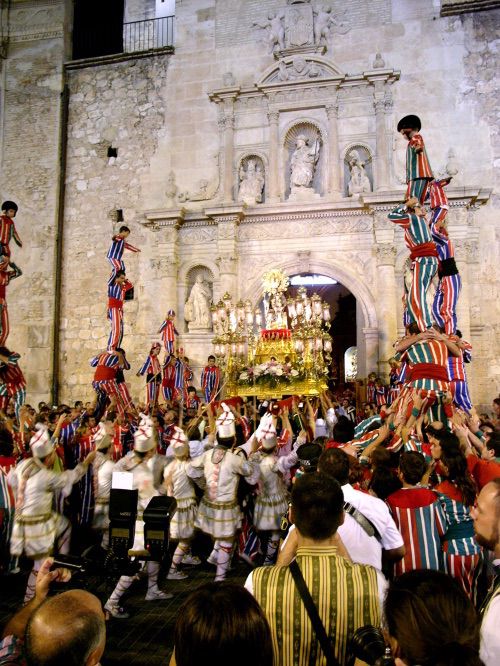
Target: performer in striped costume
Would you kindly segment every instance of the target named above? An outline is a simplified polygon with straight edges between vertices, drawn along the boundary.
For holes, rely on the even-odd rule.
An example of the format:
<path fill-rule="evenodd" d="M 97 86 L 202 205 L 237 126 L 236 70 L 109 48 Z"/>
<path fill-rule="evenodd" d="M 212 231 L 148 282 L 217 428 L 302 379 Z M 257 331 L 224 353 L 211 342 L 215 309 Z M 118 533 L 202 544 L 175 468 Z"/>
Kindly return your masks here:
<path fill-rule="evenodd" d="M 406 174 L 407 188 L 406 199 L 416 197 L 422 205 L 425 200 L 429 183 L 433 176 L 427 155 L 424 142 L 422 137 L 419 133 L 421 128 L 421 123 L 419 118 L 415 115 L 408 115 L 400 120 L 397 127 L 397 131 L 403 135 L 408 141 L 406 156 Z"/>
<path fill-rule="evenodd" d="M 375 381 L 375 400 L 377 407 L 381 407 L 387 403 L 386 391 L 386 387 L 382 383 L 379 377 Z"/>
<path fill-rule="evenodd" d="M 400 454 L 399 477 L 403 485 L 401 489 L 391 494 L 386 500 L 397 527 L 403 538 L 406 550 L 404 557 L 394 564 L 394 575 L 398 576 L 407 571 L 418 569 L 432 569 L 445 571 L 441 540 L 446 530 L 446 519 L 438 497 L 435 492 L 419 485 L 428 467 L 422 454 L 412 451 L 407 451 Z"/>
<path fill-rule="evenodd" d="M 460 350 L 448 337 L 432 329 L 422 333 L 414 333 L 416 327 L 414 323 L 409 327 L 412 332 L 396 343 L 395 347 L 397 351 L 401 353 L 401 359 L 408 362 L 408 369 L 404 391 L 415 389 L 426 391 L 424 403 L 415 417 L 429 409 L 432 411 L 432 420 L 440 420 L 446 423 L 446 418 L 442 408 L 442 398 L 449 387 L 448 374 L 448 358 L 449 354 L 456 356 L 460 355 Z"/>
<path fill-rule="evenodd" d="M 426 297 L 427 291 L 438 268 L 437 251 L 424 215 L 424 209 L 419 206 L 416 199 L 410 199 L 406 205 L 399 205 L 387 216 L 391 221 L 403 227 L 405 231 L 405 241 L 410 253 L 410 257 L 413 263 L 412 271 L 413 273 L 411 289 L 408 298 L 407 306 L 410 319 L 418 324 L 419 329 L 423 331 L 431 327 L 433 323 Z"/>
<path fill-rule="evenodd" d="M 176 392 L 176 377 L 178 372 L 177 363 L 177 359 L 173 356 L 168 356 L 165 361 L 162 373 L 162 381 L 161 385 L 163 397 L 165 401 L 170 401 L 174 399 Z"/>
<path fill-rule="evenodd" d="M 448 234 L 446 217 L 448 210 L 448 200 L 442 186 L 450 181 L 448 180 L 432 181 L 430 191 L 430 204 L 432 211 L 430 227 L 433 239 L 436 245 L 439 262 L 438 271 L 439 281 L 432 308 L 435 321 L 447 334 L 451 335 L 455 333 L 457 324 L 456 308 L 461 288 L 461 279 L 455 262 L 453 244 Z"/>
<path fill-rule="evenodd" d="M 370 372 L 368 376 L 366 391 L 366 401 L 375 403 L 375 381 L 377 377 L 376 373 Z"/>
<path fill-rule="evenodd" d="M 221 375 L 220 370 L 215 364 L 216 359 L 212 354 L 208 358 L 208 363 L 202 372 L 201 377 L 201 386 L 205 396 L 205 402 L 209 403 L 215 399 L 219 390 L 220 378 Z"/>
<path fill-rule="evenodd" d="M 199 404 L 200 406 L 201 401 L 197 394 L 196 388 L 193 386 L 187 386 L 187 398 L 185 402 L 186 409 L 198 410 Z"/>
<path fill-rule="evenodd" d="M 5 201 L 2 205 L 2 214 L 0 217 L 0 253 L 10 258 L 11 254 L 10 247 L 10 241 L 14 240 L 19 247 L 22 247 L 22 242 L 18 234 L 15 226 L 14 219 L 18 211 L 18 207 L 16 203 L 12 201 Z"/>
<path fill-rule="evenodd" d="M 130 229 L 124 225 L 120 227 L 118 234 L 112 237 L 112 242 L 107 254 L 107 258 L 111 265 L 112 271 L 108 283 L 112 283 L 116 277 L 117 272 L 120 270 L 125 272 L 125 265 L 123 259 L 123 254 L 125 249 L 137 253 L 141 250 L 130 244 L 124 240 L 130 235 Z"/>
<path fill-rule="evenodd" d="M 108 284 L 108 307 L 107 316 L 111 324 L 111 329 L 108 341 L 107 350 L 111 352 L 121 346 L 123 335 L 124 324 L 123 319 L 123 304 L 126 292 L 134 287 L 127 279 L 123 270 L 118 270 L 112 282 Z"/>
<path fill-rule="evenodd" d="M 390 369 L 389 378 L 389 389 L 387 399 L 387 405 L 391 405 L 397 398 L 401 390 L 402 383 L 400 377 L 400 369 L 402 365 L 397 358 L 391 357 L 389 360 Z"/>
<path fill-rule="evenodd" d="M 466 457 L 454 441 L 450 438 L 445 438 L 440 441 L 440 471 L 445 480 L 438 484 L 435 489 L 439 496 L 445 514 L 447 527 L 443 540 L 447 568 L 447 572 L 459 581 L 468 595 L 475 601 L 477 581 L 481 570 L 482 558 L 482 549 L 474 538 L 473 521 L 470 512 L 476 500 L 476 486 L 468 470 Z"/>
<path fill-rule="evenodd" d="M 26 399 L 26 382 L 23 374 L 18 364 L 20 354 L 11 351 L 4 347 L 0 347 L 0 409 L 5 411 L 11 399 L 14 403 L 16 418 L 20 423 L 20 410 Z"/>
<path fill-rule="evenodd" d="M 470 343 L 462 339 L 461 331 L 457 329 L 456 335 L 450 336 L 450 340 L 460 349 L 460 356 L 450 356 L 448 359 L 448 369 L 450 384 L 450 388 L 453 398 L 453 403 L 459 408 L 470 414 L 472 407 L 472 403 L 469 391 L 467 379 L 465 371 L 464 363 L 470 363 L 472 359 L 472 347 Z"/>
<path fill-rule="evenodd" d="M 175 318 L 175 312 L 173 309 L 169 309 L 166 318 L 160 327 L 158 333 L 162 335 L 162 339 L 167 355 L 174 354 L 174 348 L 175 336 L 178 335 L 178 331 L 176 330 L 174 322 Z"/>
<path fill-rule="evenodd" d="M 160 383 L 162 378 L 162 371 L 159 359 L 159 355 L 161 348 L 160 343 L 156 342 L 151 346 L 149 354 L 145 362 L 137 373 L 137 376 L 142 376 L 146 373 L 146 402 L 149 414 L 154 409 L 157 403 Z"/>
<path fill-rule="evenodd" d="M 124 416 L 126 407 L 119 392 L 116 380 L 116 376 L 119 369 L 123 364 L 123 354 L 117 350 L 113 352 L 104 352 L 93 358 L 90 363 L 91 366 L 96 368 L 92 385 L 97 394 L 97 405 L 96 409 L 99 413 L 103 413 L 108 401 L 112 399 L 116 399 L 116 406 L 120 415 Z"/>
<path fill-rule="evenodd" d="M 125 379 L 124 372 L 126 370 L 130 370 L 131 367 L 126 357 L 126 353 L 124 349 L 119 346 L 116 350 L 122 354 L 122 361 L 116 373 L 116 382 L 119 395 L 125 412 L 136 411 L 136 409 L 131 396 Z"/>
<path fill-rule="evenodd" d="M 6 296 L 6 288 L 10 283 L 10 281 L 22 275 L 22 271 L 14 263 L 9 261 L 9 258 L 5 255 L 0 255 L 0 346 L 6 345 L 5 344 L 9 334 L 9 323 L 8 310 Z"/>

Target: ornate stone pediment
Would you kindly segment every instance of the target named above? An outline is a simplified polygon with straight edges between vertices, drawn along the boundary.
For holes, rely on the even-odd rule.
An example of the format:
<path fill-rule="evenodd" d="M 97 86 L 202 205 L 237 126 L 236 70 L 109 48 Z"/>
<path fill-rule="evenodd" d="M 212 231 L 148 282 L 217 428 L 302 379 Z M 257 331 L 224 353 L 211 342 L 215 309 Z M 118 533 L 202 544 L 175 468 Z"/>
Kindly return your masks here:
<path fill-rule="evenodd" d="M 283 58 L 269 67 L 263 74 L 257 84 L 258 88 L 267 84 L 273 84 L 294 83 L 299 80 L 337 79 L 346 76 L 341 70 L 332 60 L 316 55 L 296 55 Z"/>

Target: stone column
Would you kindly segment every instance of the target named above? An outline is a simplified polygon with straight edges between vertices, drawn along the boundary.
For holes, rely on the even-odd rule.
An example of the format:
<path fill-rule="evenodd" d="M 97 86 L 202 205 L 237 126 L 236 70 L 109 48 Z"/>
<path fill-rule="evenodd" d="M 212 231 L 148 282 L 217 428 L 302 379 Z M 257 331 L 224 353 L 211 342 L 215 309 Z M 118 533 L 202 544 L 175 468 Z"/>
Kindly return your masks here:
<path fill-rule="evenodd" d="M 233 163 L 234 151 L 234 123 L 233 100 L 225 100 L 223 115 L 219 119 L 219 126 L 223 131 L 223 149 L 224 159 L 223 182 L 223 201 L 229 203 L 234 201 Z"/>
<path fill-rule="evenodd" d="M 376 127 L 376 147 L 374 189 L 378 191 L 388 189 L 387 160 L 387 150 L 385 122 L 386 101 L 385 90 L 385 83 L 380 80 L 374 82 L 374 104 Z"/>
<path fill-rule="evenodd" d="M 459 296 L 456 310 L 457 314 L 457 325 L 465 339 L 470 341 L 471 317 L 471 309 L 470 305 L 471 301 L 469 270 L 469 259 L 472 259 L 471 263 L 475 263 L 474 259 L 469 255 L 467 244 L 462 241 L 461 243 L 455 243 L 455 257 L 460 276 L 462 283 L 462 288 Z M 471 266 L 472 271 L 477 267 Z"/>
<path fill-rule="evenodd" d="M 217 209 L 208 209 L 204 212 L 210 217 L 217 221 L 217 254 L 216 263 L 219 269 L 220 289 L 221 297 L 228 291 L 236 302 L 239 296 L 238 279 L 237 227 L 243 216 L 244 207 L 240 206 L 234 206 Z"/>
<path fill-rule="evenodd" d="M 379 347 L 379 373 L 387 378 L 389 371 L 388 360 L 394 353 L 393 344 L 397 337 L 396 281 L 395 276 L 396 249 L 392 243 L 381 243 L 376 246 L 377 272 L 377 313 L 379 325 L 378 337 Z"/>
<path fill-rule="evenodd" d="M 181 316 L 177 294 L 177 284 L 179 261 L 179 246 L 178 231 L 184 220 L 185 208 L 156 212 L 152 214 L 147 214 L 148 224 L 157 235 L 156 245 L 157 250 L 152 262 L 152 267 L 155 272 L 155 277 L 159 283 L 154 295 L 154 299 L 151 304 L 151 308 L 155 315 L 164 316 L 169 309 L 174 309 L 179 317 Z M 150 324 L 156 327 L 157 320 Z"/>
<path fill-rule="evenodd" d="M 363 332 L 365 340 L 366 375 L 373 371 L 377 371 L 378 365 L 378 329 L 374 327 L 364 327 Z"/>
<path fill-rule="evenodd" d="M 338 93 L 335 93 L 335 96 L 331 103 L 325 106 L 328 122 L 329 148 L 329 161 L 330 171 L 327 190 L 334 198 L 340 198 L 343 196 L 342 183 L 342 171 L 340 161 L 339 143 L 338 134 Z"/>
<path fill-rule="evenodd" d="M 269 172 L 268 176 L 269 192 L 269 202 L 274 203 L 278 202 L 280 198 L 279 187 L 279 111 L 270 110 L 267 115 L 270 124 L 269 143 Z"/>

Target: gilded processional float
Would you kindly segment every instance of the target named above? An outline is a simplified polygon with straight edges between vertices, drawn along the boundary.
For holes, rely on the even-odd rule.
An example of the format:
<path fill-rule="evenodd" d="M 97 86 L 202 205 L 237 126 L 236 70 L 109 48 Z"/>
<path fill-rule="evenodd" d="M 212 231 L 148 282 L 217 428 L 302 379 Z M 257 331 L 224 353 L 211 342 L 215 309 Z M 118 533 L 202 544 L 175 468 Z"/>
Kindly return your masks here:
<path fill-rule="evenodd" d="M 329 333 L 330 323 L 330 308 L 316 292 L 309 296 L 305 287 L 299 287 L 294 298 L 288 295 L 289 279 L 282 271 L 273 268 L 263 276 L 263 288 L 264 298 L 262 304 L 254 308 L 249 300 L 233 303 L 231 295 L 226 293 L 220 301 L 211 307 L 211 312 L 215 335 L 212 341 L 217 363 L 224 372 L 225 380 L 223 387 L 225 396 L 253 396 L 261 399 L 280 398 L 289 395 L 316 396 L 327 388 L 328 369 L 331 362 L 332 340 Z"/>

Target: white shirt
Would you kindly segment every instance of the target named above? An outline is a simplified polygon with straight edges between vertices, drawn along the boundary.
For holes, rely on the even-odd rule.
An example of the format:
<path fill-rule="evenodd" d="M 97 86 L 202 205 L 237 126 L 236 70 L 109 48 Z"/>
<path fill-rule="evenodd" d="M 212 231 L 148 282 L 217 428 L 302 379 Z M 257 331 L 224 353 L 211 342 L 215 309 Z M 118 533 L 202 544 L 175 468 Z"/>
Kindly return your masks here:
<path fill-rule="evenodd" d="M 500 594 L 497 594 L 489 604 L 483 618 L 480 633 L 480 657 L 486 666 L 498 666 L 500 663 L 500 633 L 498 629 L 500 622 Z M 494 566 L 500 566 L 500 559 L 493 560 Z"/>
<path fill-rule="evenodd" d="M 369 536 L 354 518 L 346 513 L 344 523 L 338 529 L 338 533 L 354 563 L 368 564 L 380 571 L 382 567 L 382 549 L 390 550 L 404 546 L 403 538 L 398 530 L 387 506 L 383 501 L 370 495 L 354 489 L 349 483 L 341 486 L 344 497 L 344 502 L 348 502 L 368 519 L 377 529 L 381 538 L 380 542 L 375 536 Z"/>

